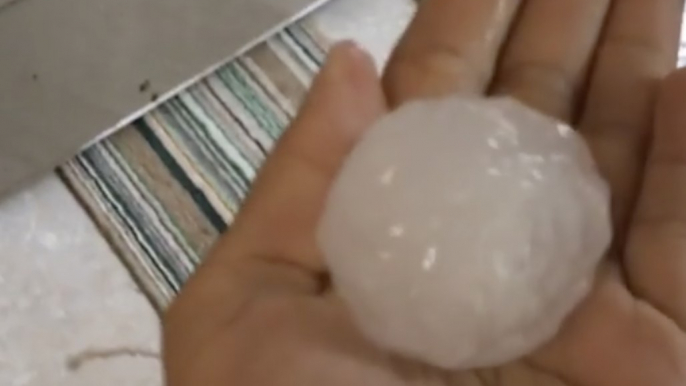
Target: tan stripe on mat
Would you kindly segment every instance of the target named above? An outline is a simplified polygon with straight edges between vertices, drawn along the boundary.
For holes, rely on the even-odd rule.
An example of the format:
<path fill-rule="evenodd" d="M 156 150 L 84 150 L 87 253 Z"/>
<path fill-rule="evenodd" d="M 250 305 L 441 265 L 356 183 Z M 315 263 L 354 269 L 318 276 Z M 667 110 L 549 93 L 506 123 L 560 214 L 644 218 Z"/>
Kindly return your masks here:
<path fill-rule="evenodd" d="M 150 147 L 137 130 L 124 130 L 113 137 L 112 142 L 126 160 L 136 160 L 127 164 L 135 172 L 143 183 L 159 201 L 168 215 L 183 234 L 193 249 L 199 255 L 203 255 L 217 238 L 218 234 L 210 222 L 198 210 L 192 198 L 187 192 L 170 173 L 154 151 Z"/>

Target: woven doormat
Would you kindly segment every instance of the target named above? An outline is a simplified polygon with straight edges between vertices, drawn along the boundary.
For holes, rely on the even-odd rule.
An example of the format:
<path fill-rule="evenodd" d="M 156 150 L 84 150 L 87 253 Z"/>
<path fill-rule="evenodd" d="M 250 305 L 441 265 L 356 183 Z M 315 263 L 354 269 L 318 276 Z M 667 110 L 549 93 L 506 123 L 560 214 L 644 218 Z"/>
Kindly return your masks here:
<path fill-rule="evenodd" d="M 293 117 L 325 55 L 324 45 L 304 22 L 292 26 L 204 79 L 121 131 L 88 149 L 60 169 L 61 175 L 101 229 L 143 290 L 158 310 L 162 310 L 176 294 L 218 236 L 230 226 L 261 164 Z"/>

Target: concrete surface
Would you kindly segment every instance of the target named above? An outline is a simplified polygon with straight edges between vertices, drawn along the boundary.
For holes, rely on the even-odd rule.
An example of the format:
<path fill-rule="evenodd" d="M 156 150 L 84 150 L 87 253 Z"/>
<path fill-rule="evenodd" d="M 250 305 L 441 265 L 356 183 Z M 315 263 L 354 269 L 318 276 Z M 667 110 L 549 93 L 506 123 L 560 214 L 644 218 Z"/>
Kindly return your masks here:
<path fill-rule="evenodd" d="M 132 113 L 151 107 L 149 103 L 159 101 L 196 75 L 214 68 L 269 31 L 288 22 L 298 15 L 326 0 L 17 0 L 0 7 L 0 145 L 0 193 L 11 191 L 43 175 L 75 153 L 83 146 L 111 128 L 123 126 L 135 118 Z"/>

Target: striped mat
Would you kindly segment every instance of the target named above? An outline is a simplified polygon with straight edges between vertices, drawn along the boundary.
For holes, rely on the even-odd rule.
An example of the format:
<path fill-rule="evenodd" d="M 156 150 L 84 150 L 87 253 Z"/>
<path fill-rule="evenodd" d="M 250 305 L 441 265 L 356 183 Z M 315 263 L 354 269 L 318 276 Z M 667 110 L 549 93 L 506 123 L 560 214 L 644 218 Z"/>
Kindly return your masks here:
<path fill-rule="evenodd" d="M 290 27 L 212 74 L 113 136 L 91 147 L 61 168 L 60 174 L 89 212 L 158 311 L 164 309 L 199 263 L 202 257 L 221 232 L 230 226 L 260 166 L 277 139 L 292 119 L 325 55 L 323 39 L 319 39 L 305 21 Z"/>

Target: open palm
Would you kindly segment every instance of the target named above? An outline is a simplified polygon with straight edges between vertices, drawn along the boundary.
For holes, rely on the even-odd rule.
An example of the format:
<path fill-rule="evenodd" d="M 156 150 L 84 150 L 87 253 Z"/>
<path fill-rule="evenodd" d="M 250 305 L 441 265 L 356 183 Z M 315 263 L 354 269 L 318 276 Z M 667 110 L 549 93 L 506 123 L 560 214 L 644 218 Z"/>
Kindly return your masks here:
<path fill-rule="evenodd" d="M 686 113 L 680 106 L 686 99 L 686 72 L 661 82 L 673 67 L 682 3 L 676 0 L 425 0 L 386 71 L 383 88 L 368 57 L 351 43 L 335 48 L 301 112 L 266 165 L 232 230 L 226 234 L 172 307 L 165 321 L 165 361 L 169 386 L 212 385 L 334 386 L 345 385 L 404 386 L 409 385 L 502 386 L 666 386 L 686 384 L 686 129 Z M 328 280 L 326 267 L 314 240 L 314 231 L 332 179 L 355 142 L 382 114 L 407 100 L 454 93 L 509 94 L 540 110 L 574 124 L 585 135 L 613 191 L 613 211 L 617 236 L 614 248 L 599 271 L 595 291 L 571 317 L 555 340 L 529 358 L 499 368 L 459 373 L 440 370 L 393 356 L 374 347 L 361 336 Z"/>

